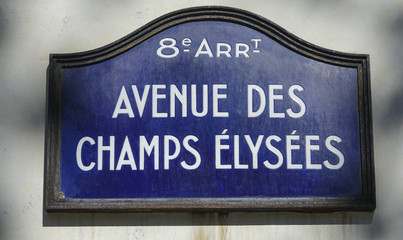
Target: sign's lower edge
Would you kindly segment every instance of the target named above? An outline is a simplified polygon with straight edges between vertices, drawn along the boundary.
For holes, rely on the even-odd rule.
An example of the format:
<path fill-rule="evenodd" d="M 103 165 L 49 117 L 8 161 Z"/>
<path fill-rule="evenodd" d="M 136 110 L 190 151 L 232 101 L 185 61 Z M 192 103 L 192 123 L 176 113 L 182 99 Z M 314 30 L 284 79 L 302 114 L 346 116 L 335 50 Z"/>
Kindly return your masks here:
<path fill-rule="evenodd" d="M 204 211 L 225 212 L 232 211 L 237 212 L 241 211 L 294 212 L 334 212 L 349 211 L 370 212 L 375 210 L 375 204 L 365 199 L 357 198 L 331 198 L 325 197 L 315 198 L 311 197 L 291 198 L 278 198 L 259 197 L 255 198 L 171 198 L 149 199 L 60 199 L 46 202 L 46 211 L 51 212 L 75 211 L 80 212 L 175 212 Z"/>

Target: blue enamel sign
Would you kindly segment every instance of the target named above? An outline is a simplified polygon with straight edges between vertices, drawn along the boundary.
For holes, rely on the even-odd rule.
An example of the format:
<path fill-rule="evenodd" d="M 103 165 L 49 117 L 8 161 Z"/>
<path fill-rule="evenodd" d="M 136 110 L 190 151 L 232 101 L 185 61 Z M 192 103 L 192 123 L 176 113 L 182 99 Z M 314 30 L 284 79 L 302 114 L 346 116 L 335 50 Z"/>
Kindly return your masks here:
<path fill-rule="evenodd" d="M 197 8 L 176 12 L 160 18 L 125 38 L 103 48 L 80 54 L 52 55 L 48 75 L 48 173 L 48 209 L 113 209 L 143 210 L 148 209 L 273 209 L 317 211 L 338 210 L 370 210 L 374 208 L 373 174 L 370 130 L 368 56 L 341 54 L 315 47 L 300 40 L 268 21 L 239 10 L 223 8 Z M 227 16 L 236 13 L 237 18 Z"/>

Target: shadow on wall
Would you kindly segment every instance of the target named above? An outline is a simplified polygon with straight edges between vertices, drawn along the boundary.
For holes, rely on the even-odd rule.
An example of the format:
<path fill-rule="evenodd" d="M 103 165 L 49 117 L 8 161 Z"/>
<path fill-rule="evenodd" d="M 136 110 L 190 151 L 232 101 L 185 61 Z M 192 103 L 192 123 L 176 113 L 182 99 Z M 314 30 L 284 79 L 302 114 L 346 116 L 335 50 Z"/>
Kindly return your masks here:
<path fill-rule="evenodd" d="M 8 21 L 6 14 L 4 12 L 4 7 L 3 7 L 0 2 L 0 51 L 3 50 L 5 44 L 5 39 L 4 39 L 6 35 L 8 24 L 9 19 Z M 6 230 L 7 230 L 5 226 L 6 218 L 9 213 L 8 212 L 3 205 L 5 203 L 0 201 L 0 239 L 5 239 L 4 237 Z M 1 100 L 3 100 L 2 96 L 2 92 L 1 88 L 3 87 L 3 82 L 1 78 L 0 77 L 0 102 L 2 102 Z M 3 161 L 4 152 L 4 146 L 1 146 L 0 153 L 0 161 Z M 2 137 L 2 128 L 5 127 L 1 121 L 0 123 L 0 138 L 4 137 L 4 134 Z M 0 181 L 0 192 L 4 192 L 2 191 L 5 186 Z M 1 109 L 2 111 L 3 113 L 3 109 Z M 2 57 L 1 54 L 0 57 Z M 2 199 L 1 197 L 0 200 Z"/>
<path fill-rule="evenodd" d="M 382 115 L 383 117 L 382 122 L 385 123 L 380 126 L 387 130 L 393 130 L 398 128 L 402 126 L 403 121 L 403 69 L 400 65 L 400 68 L 398 69 L 395 77 L 399 85 L 397 86 L 398 90 L 395 90 L 395 94 L 389 97 L 389 101 L 387 106 L 385 107 L 385 111 Z M 390 61 L 398 64 L 396 65 L 403 64 L 403 47 L 396 47 L 401 45 L 403 37 L 403 11 L 397 17 L 391 24 L 390 30 L 391 42 L 384 43 L 391 47 L 388 51 L 388 55 L 392 60 Z"/>
<path fill-rule="evenodd" d="M 353 224 L 372 224 L 373 213 L 355 213 L 357 212 L 316 214 L 308 213 L 264 213 L 256 212 L 246 213 L 242 212 L 228 213 L 135 213 L 49 213 L 44 210 L 43 217 L 43 226 L 47 227 L 62 226 L 155 226 L 189 226 L 218 225 L 311 225 Z"/>
<path fill-rule="evenodd" d="M 4 8 L 0 6 L 0 36 L 6 36 L 3 34 L 5 34 L 8 21 L 9 21 L 5 15 L 4 10 Z M 4 41 L 2 40 L 4 39 L 0 39 L 0 50 L 2 46 Z"/>
<path fill-rule="evenodd" d="M 27 188 L 32 186 L 23 185 L 22 179 L 30 178 L 35 182 L 35 174 L 40 176 L 42 168 L 43 141 L 45 86 L 44 70 L 38 61 L 40 49 L 40 45 L 36 44 L 34 50 L 29 47 L 36 41 L 35 37 L 38 31 L 27 31 L 28 28 L 36 29 L 35 21 L 29 22 L 34 13 L 26 11 L 21 5 L 28 6 L 20 2 L 0 0 L 0 109 L 1 113 L 0 120 L 0 190 L 1 194 L 0 201 L 0 239 L 8 239 L 19 227 L 16 222 L 21 223 L 17 213 L 21 208 L 18 204 L 20 199 L 26 199 L 29 195 Z M 25 166 L 22 168 L 13 168 L 16 166 Z"/>
<path fill-rule="evenodd" d="M 390 82 L 385 82 L 381 79 L 372 79 L 372 82 L 379 81 L 393 89 L 388 91 L 393 94 L 387 95 L 383 95 L 382 97 L 387 99 L 386 104 L 382 109 L 378 109 L 378 124 L 374 125 L 379 134 L 380 141 L 390 137 L 390 141 L 389 139 L 381 143 L 386 145 L 390 144 L 395 145 L 392 135 L 397 131 L 403 128 L 403 69 L 401 65 L 403 62 L 403 47 L 401 47 L 403 36 L 403 10 L 401 10 L 394 18 L 390 18 L 387 27 L 388 31 L 382 46 L 386 48 L 386 53 L 388 58 L 388 62 L 382 64 L 394 64 L 392 68 L 387 68 L 395 71 L 391 72 L 381 72 L 379 76 L 385 76 L 387 80 L 394 79 Z M 383 239 L 390 234 L 391 230 L 389 225 L 377 217 L 370 228 L 367 233 L 367 239 Z M 386 156 L 386 159 L 375 159 L 375 162 L 381 162 L 385 167 L 383 173 L 393 172 L 392 168 L 398 168 L 403 165 L 400 163 L 395 163 L 400 165 L 390 162 L 396 160 L 393 156 L 394 152 L 390 152 L 390 156 Z M 399 219 L 402 213 L 403 209 L 401 205 L 389 206 L 389 208 L 393 208 L 392 216 L 388 216 L 389 219 Z M 383 182 L 380 186 L 383 186 L 388 183 Z M 384 204 L 382 207 L 385 208 Z"/>

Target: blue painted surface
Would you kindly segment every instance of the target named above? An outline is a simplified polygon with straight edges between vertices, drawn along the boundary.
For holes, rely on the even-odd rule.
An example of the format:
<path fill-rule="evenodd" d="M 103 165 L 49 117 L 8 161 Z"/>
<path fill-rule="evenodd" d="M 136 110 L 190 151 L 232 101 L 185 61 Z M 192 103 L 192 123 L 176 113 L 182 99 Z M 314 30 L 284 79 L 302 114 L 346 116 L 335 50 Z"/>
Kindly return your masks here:
<path fill-rule="evenodd" d="M 161 32 L 115 58 L 89 66 L 66 69 L 63 70 L 61 161 L 61 190 L 67 198 L 144 198 L 201 197 L 267 197 L 326 196 L 349 197 L 360 196 L 362 191 L 357 87 L 357 70 L 322 63 L 297 54 L 257 31 L 233 23 L 204 21 L 182 24 Z M 98 171 L 96 167 L 89 171 L 81 171 L 76 162 L 76 147 L 81 138 L 88 136 L 97 141 L 97 136 L 103 136 L 105 145 L 109 143 L 109 136 L 115 136 L 115 167 L 118 161 L 125 137 L 129 138 L 137 169 L 139 169 L 139 135 L 145 136 L 149 142 L 154 135 L 160 136 L 159 147 L 160 170 L 154 170 L 153 157 L 146 157 L 144 170 L 132 170 L 130 166 L 124 165 L 120 171 L 109 171 L 109 153 L 105 153 L 103 170 Z M 288 88 L 293 85 L 301 85 L 305 90 L 296 93 L 306 104 L 306 113 L 300 118 L 292 118 L 285 114 L 285 118 L 269 118 L 268 103 L 262 115 L 255 118 L 248 118 L 247 113 L 247 84 L 260 85 L 268 96 L 268 84 L 283 84 L 283 89 L 275 92 L 284 94 L 284 99 L 275 103 L 276 112 L 284 112 L 290 107 L 297 112 L 300 107 L 288 97 Z M 151 89 L 142 118 L 138 112 L 131 89 L 136 84 L 141 92 L 146 84 L 166 84 L 168 89 L 159 92 L 167 94 L 167 100 L 161 100 L 157 110 L 169 113 L 169 84 L 175 84 L 179 89 L 182 84 L 188 85 L 188 117 L 181 117 L 181 105 L 177 102 L 176 117 L 151 118 Z M 170 161 L 169 170 L 164 170 L 164 135 L 173 135 L 180 140 L 189 135 L 197 136 L 200 141 L 190 144 L 201 154 L 201 164 L 196 170 L 185 170 L 179 163 L 184 160 L 190 164 L 194 163 L 194 156 L 182 148 L 178 158 Z M 215 135 L 221 134 L 224 129 L 228 129 L 230 149 L 222 151 L 223 164 L 233 164 L 234 135 L 240 135 L 240 163 L 249 165 L 249 169 L 215 169 Z M 207 39 L 212 52 L 216 53 L 216 42 L 231 44 L 234 50 L 235 43 L 247 43 L 251 47 L 250 58 L 238 57 L 223 57 L 194 56 L 203 38 Z M 209 86 L 209 108 L 206 117 L 193 117 L 190 108 L 190 84 L 195 84 L 200 88 L 204 83 Z M 326 159 L 337 162 L 337 157 L 325 147 L 325 138 L 335 134 L 343 140 L 339 143 L 332 143 L 345 157 L 344 165 L 338 170 L 327 169 L 322 163 Z M 219 110 L 229 112 L 229 117 L 213 118 L 211 93 L 213 84 L 227 84 L 227 98 L 220 101 Z M 279 169 L 267 169 L 262 162 L 266 160 L 276 163 L 276 156 L 266 148 L 264 140 L 272 134 L 281 137 L 281 142 L 271 142 L 283 153 L 284 162 Z M 300 150 L 293 151 L 293 162 L 302 164 L 304 169 L 286 169 L 286 138 L 294 131 L 301 139 L 293 143 L 300 145 Z M 305 157 L 306 135 L 318 135 L 321 140 L 312 142 L 319 145 L 320 149 L 312 152 L 312 162 L 322 164 L 322 170 L 306 169 Z M 161 58 L 156 55 L 160 40 L 167 37 L 176 39 L 180 54 L 173 58 Z M 121 114 L 116 118 L 112 117 L 122 86 L 126 88 L 135 117 Z M 252 169 L 252 156 L 243 135 L 249 135 L 254 143 L 260 134 L 265 136 L 258 156 L 258 169 Z M 85 165 L 97 161 L 97 145 L 86 143 L 82 150 L 82 158 Z M 190 52 L 183 52 L 182 38 L 191 38 Z M 250 39 L 263 39 L 259 44 L 260 53 L 252 53 L 254 44 Z M 200 91 L 198 101 L 202 102 Z"/>

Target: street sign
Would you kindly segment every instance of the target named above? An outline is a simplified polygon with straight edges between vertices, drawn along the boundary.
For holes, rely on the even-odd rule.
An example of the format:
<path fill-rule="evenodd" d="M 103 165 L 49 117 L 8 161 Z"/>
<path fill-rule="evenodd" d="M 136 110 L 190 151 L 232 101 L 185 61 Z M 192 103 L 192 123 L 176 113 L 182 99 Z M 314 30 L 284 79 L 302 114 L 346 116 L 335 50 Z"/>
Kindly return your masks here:
<path fill-rule="evenodd" d="M 220 7 L 189 8 L 165 15 L 118 41 L 96 50 L 73 54 L 51 54 L 48 72 L 48 85 L 46 206 L 49 211 L 68 210 L 103 211 L 197 210 L 269 210 L 318 212 L 347 210 L 370 211 L 375 208 L 375 200 L 369 76 L 369 56 L 341 53 L 317 47 L 294 36 L 268 20 L 242 10 Z"/>

